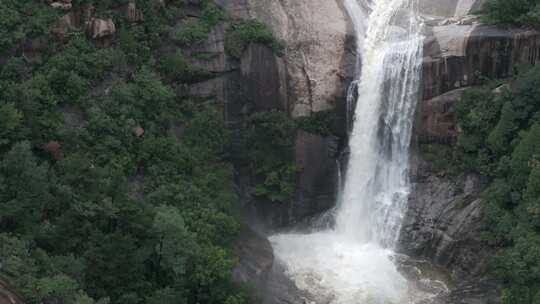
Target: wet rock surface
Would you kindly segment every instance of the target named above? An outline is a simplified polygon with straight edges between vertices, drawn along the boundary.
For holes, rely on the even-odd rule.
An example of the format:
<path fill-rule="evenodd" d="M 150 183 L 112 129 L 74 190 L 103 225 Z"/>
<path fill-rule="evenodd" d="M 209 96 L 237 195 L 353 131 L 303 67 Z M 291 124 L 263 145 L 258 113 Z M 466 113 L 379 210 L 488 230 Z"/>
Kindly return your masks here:
<path fill-rule="evenodd" d="M 495 250 L 486 245 L 481 238 L 484 217 L 482 203 L 479 196 L 485 186 L 485 182 L 480 176 L 473 174 L 463 175 L 456 177 L 449 177 L 433 172 L 427 163 L 417 159 L 415 164 L 416 174 L 407 212 L 403 224 L 399 242 L 399 250 L 409 256 L 424 259 L 439 267 L 446 269 L 449 273 L 451 281 L 456 282 L 448 294 L 441 297 L 442 303 L 498 303 L 500 283 L 490 279 L 488 275 L 488 263 Z"/>
<path fill-rule="evenodd" d="M 454 23 L 445 25 L 438 25 L 428 28 L 428 34 L 424 48 L 423 81 L 422 91 L 424 99 L 430 99 L 443 93 L 463 87 L 479 84 L 482 79 L 489 78 L 506 78 L 514 74 L 518 66 L 528 64 L 532 65 L 540 62 L 540 33 L 534 30 L 522 29 L 506 29 L 476 24 L 461 24 Z"/>

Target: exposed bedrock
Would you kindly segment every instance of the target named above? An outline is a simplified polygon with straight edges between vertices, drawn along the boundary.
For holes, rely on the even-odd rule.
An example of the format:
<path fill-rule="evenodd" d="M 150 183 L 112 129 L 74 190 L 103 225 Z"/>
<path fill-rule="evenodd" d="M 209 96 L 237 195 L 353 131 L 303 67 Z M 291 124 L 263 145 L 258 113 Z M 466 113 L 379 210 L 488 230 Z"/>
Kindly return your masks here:
<path fill-rule="evenodd" d="M 338 115 L 345 117 L 345 98 L 348 85 L 354 77 L 356 63 L 355 40 L 350 20 L 342 5 L 342 0 L 214 0 L 235 19 L 256 19 L 270 26 L 277 38 L 283 41 L 285 49 L 282 57 L 278 56 L 265 46 L 251 44 L 238 61 L 225 55 L 224 44 L 226 25 L 214 29 L 205 43 L 193 47 L 192 52 L 216 54 L 210 60 L 195 63 L 216 75 L 213 79 L 191 86 L 189 93 L 202 98 L 217 98 L 224 106 L 226 121 L 233 130 L 251 114 L 262 111 L 277 110 L 285 111 L 293 118 L 309 116 L 316 112 L 336 109 Z M 244 210 L 247 226 L 242 233 L 237 247 L 241 263 L 235 271 L 235 278 L 239 281 L 254 285 L 265 303 L 304 303 L 304 297 L 285 276 L 277 264 L 273 264 L 272 249 L 263 235 L 269 231 L 293 224 L 333 207 L 337 193 L 337 160 L 340 138 L 322 136 L 298 130 L 295 135 L 294 144 L 291 151 L 298 169 L 294 198 L 288 203 L 259 202 L 249 196 L 250 172 L 239 172 L 239 184 L 245 206 Z"/>
<path fill-rule="evenodd" d="M 454 145 L 459 131 L 455 124 L 452 110 L 466 88 L 480 83 L 483 78 L 504 78 L 512 76 L 519 66 L 536 64 L 540 59 L 540 32 L 528 29 L 504 28 L 479 24 L 478 17 L 469 14 L 480 9 L 483 1 L 471 1 L 425 0 L 430 3 L 421 7 L 427 21 L 423 68 L 422 97 L 417 109 L 413 142 L 412 171 L 413 187 L 400 238 L 401 250 L 414 257 L 424 258 L 449 270 L 453 279 L 459 283 L 445 301 L 449 303 L 498 303 L 499 284 L 489 278 L 487 270 L 490 257 L 494 254 L 493 249 L 486 246 L 481 240 L 484 212 L 479 197 L 487 182 L 481 177 L 473 174 L 451 177 L 437 171 L 417 153 L 419 145 L 430 144 Z"/>
<path fill-rule="evenodd" d="M 338 101 L 344 96 L 348 85 L 354 75 L 355 57 L 354 36 L 348 16 L 342 5 L 342 0 L 271 0 L 267 1 L 251 0 L 216 0 L 235 17 L 244 19 L 255 18 L 269 25 L 278 39 L 284 41 L 286 49 L 283 57 L 286 71 L 284 80 L 289 101 L 288 109 L 293 117 L 308 116 L 313 112 L 333 109 Z"/>
<path fill-rule="evenodd" d="M 435 97 L 452 90 L 477 84 L 483 77 L 496 78 L 504 78 L 512 75 L 519 66 L 525 64 L 534 64 L 540 61 L 540 32 L 528 29 L 505 28 L 480 24 L 479 17 L 471 14 L 481 11 L 484 0 L 421 0 L 420 8 L 426 19 L 426 38 L 424 47 L 423 78 L 422 93 L 425 100 Z"/>
<path fill-rule="evenodd" d="M 345 117 L 345 98 L 348 85 L 354 76 L 356 63 L 355 42 L 350 20 L 340 0 L 273 0 L 269 1 L 249 0 L 215 0 L 235 19 L 257 19 L 270 26 L 275 35 L 286 46 L 282 56 L 278 56 L 265 46 L 253 44 L 248 47 L 239 60 L 226 56 L 224 48 L 226 25 L 215 27 L 206 42 L 192 47 L 191 52 L 215 54 L 211 59 L 195 63 L 214 74 L 215 78 L 191 86 L 189 94 L 205 98 L 216 98 L 223 103 L 227 122 L 233 129 L 242 124 L 250 114 L 263 111 L 276 110 L 286 111 L 293 118 L 309 116 L 316 112 L 336 109 L 338 115 Z M 297 131 L 291 153 L 295 158 L 298 170 L 294 200 L 290 202 L 276 203 L 268 202 L 258 203 L 247 195 L 245 200 L 250 216 L 256 216 L 262 221 L 264 230 L 286 226 L 331 208 L 335 202 L 337 169 L 336 161 L 340 139 Z"/>
<path fill-rule="evenodd" d="M 293 117 L 308 116 L 317 111 L 340 108 L 340 102 L 346 94 L 346 89 L 353 77 L 355 64 L 355 46 L 351 23 L 342 6 L 342 0 L 215 0 L 235 18 L 244 19 L 256 18 L 269 25 L 277 37 L 286 43 L 285 55 L 279 58 L 264 46 L 251 45 L 238 62 L 224 56 L 223 43 L 225 28 L 216 28 L 207 42 L 199 51 L 220 53 L 207 66 L 218 77 L 193 87 L 191 93 L 199 96 L 216 97 L 224 103 L 228 122 L 232 125 L 239 123 L 250 113 L 275 109 L 286 111 Z M 465 88 L 479 83 L 482 77 L 504 78 L 512 75 L 517 67 L 523 64 L 536 64 L 540 59 L 540 32 L 524 29 L 507 29 L 479 24 L 478 18 L 470 14 L 481 11 L 483 0 L 421 0 L 420 8 L 427 20 L 423 67 L 422 100 L 418 106 L 414 140 L 415 146 L 419 143 L 453 144 L 458 133 L 451 110 Z M 424 258 L 448 269 L 455 279 L 468 278 L 449 296 L 448 303 L 490 303 L 497 298 L 497 285 L 484 280 L 490 250 L 482 243 L 480 237 L 483 213 L 481 202 L 478 197 L 486 183 L 481 177 L 473 175 L 450 178 L 433 171 L 429 164 L 413 153 L 414 188 L 410 200 L 410 207 L 404 222 L 401 238 L 402 250 L 415 257 Z M 299 171 L 294 202 L 289 204 L 248 205 L 247 210 L 253 229 L 264 231 L 289 225 L 326 210 L 335 204 L 337 167 L 335 161 L 338 149 L 337 139 L 298 131 L 295 137 L 294 154 Z M 247 249 L 241 254 L 247 267 L 242 280 L 246 281 L 262 279 L 256 274 L 268 272 L 269 264 L 258 259 L 259 253 L 248 246 L 254 242 L 248 241 Z M 294 288 L 269 274 L 265 277 L 266 287 L 273 286 L 273 295 L 295 294 Z M 268 249 L 263 240 L 259 240 L 261 246 Z M 276 302 L 296 302 L 290 299 Z"/>

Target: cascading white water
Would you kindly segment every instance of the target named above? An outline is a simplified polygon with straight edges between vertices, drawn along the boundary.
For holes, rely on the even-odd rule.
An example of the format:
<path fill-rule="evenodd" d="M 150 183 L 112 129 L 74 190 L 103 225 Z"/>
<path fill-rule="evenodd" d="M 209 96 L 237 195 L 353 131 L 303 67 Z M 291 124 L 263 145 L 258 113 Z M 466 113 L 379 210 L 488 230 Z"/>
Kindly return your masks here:
<path fill-rule="evenodd" d="M 364 43 L 359 45 L 362 61 L 358 66 L 359 74 L 354 125 L 349 139 L 350 153 L 343 192 L 337 209 L 334 228 L 307 234 L 279 234 L 270 238 L 277 257 L 286 267 L 287 273 L 299 288 L 313 295 L 317 303 L 356 304 L 416 303 L 419 297 L 399 272 L 392 260 L 395 243 L 400 229 L 409 191 L 408 170 L 409 146 L 419 83 L 423 36 L 421 35 L 422 23 L 418 16 L 415 0 L 372 0 Z M 345 5 L 353 20 L 357 33 L 363 33 L 365 26 L 358 0 L 345 0 Z"/>
<path fill-rule="evenodd" d="M 374 242 L 384 247 L 392 248 L 399 229 L 408 191 L 408 154 L 419 81 L 422 45 L 421 24 L 417 16 L 413 0 L 376 0 L 371 14 L 362 56 L 364 63 L 358 89 L 358 99 L 355 114 L 356 119 L 349 143 L 350 155 L 342 204 L 336 220 L 338 232 L 355 238 L 362 242 Z"/>

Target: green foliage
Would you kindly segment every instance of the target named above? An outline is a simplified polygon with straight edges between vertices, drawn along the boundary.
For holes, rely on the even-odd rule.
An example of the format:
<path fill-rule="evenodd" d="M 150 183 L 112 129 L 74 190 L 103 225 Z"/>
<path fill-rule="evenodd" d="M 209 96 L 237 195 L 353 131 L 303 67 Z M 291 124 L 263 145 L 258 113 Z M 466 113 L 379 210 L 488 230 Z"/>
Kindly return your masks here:
<path fill-rule="evenodd" d="M 491 183 L 483 194 L 486 213 L 486 224 L 485 239 L 489 244 L 503 248 L 494 261 L 495 273 L 506 282 L 502 297 L 503 303 L 536 303 L 540 294 L 540 271 L 538 267 L 540 263 L 540 204 L 539 198 L 540 192 L 540 68 L 536 67 L 520 74 L 507 89 L 495 94 L 492 85 L 486 85 L 480 89 L 470 90 L 459 103 L 456 111 L 457 121 L 461 130 L 457 146 L 454 150 L 454 163 L 463 170 L 472 170 L 482 173 L 491 179 Z"/>
<path fill-rule="evenodd" d="M 160 242 L 155 247 L 158 263 L 163 263 L 166 267 L 171 269 L 175 276 L 180 276 L 185 273 L 185 267 L 186 259 L 196 253 L 196 244 L 194 236 L 186 229 L 182 216 L 176 207 L 166 206 L 161 206 L 156 208 L 156 215 L 154 219 L 153 229 Z"/>
<path fill-rule="evenodd" d="M 485 22 L 497 24 L 527 24 L 536 26 L 540 25 L 540 7 L 538 1 L 534 0 L 489 0 L 486 5 L 486 15 L 483 17 Z"/>
<path fill-rule="evenodd" d="M 269 47 L 278 54 L 282 53 L 283 45 L 277 41 L 272 32 L 265 24 L 255 20 L 250 20 L 246 21 L 241 21 L 232 25 L 226 33 L 225 40 L 225 48 L 228 54 L 239 59 L 244 51 L 250 43 L 256 43 L 263 44 Z"/>
<path fill-rule="evenodd" d="M 459 169 L 454 166 L 449 166 L 449 164 L 453 163 L 453 154 L 454 152 L 451 147 L 441 144 L 420 144 L 419 147 L 420 153 L 423 159 L 429 162 L 435 172 L 446 171 L 451 174 L 454 175 L 458 173 Z"/>
<path fill-rule="evenodd" d="M 8 0 L 4 0 L 0 2 L 0 54 L 4 54 L 15 48 L 18 43 L 24 38 L 34 38 L 47 35 L 52 24 L 56 19 L 58 15 L 56 11 L 49 6 L 38 2 L 30 1 Z"/>
<path fill-rule="evenodd" d="M 184 45 L 189 45 L 195 43 L 201 42 L 207 39 L 210 32 L 220 21 L 224 20 L 224 15 L 223 11 L 210 1 L 204 1 L 202 13 L 199 19 L 187 21 L 183 24 L 181 29 L 173 34 L 173 38 L 181 44 Z"/>
<path fill-rule="evenodd" d="M 14 134 L 21 124 L 22 118 L 22 112 L 18 111 L 13 103 L 6 103 L 4 104 L 0 104 L 0 147 L 1 147 L 9 143 L 9 141 L 13 138 Z"/>
<path fill-rule="evenodd" d="M 173 81 L 178 81 L 186 83 L 191 83 L 200 81 L 209 78 L 210 74 L 199 68 L 191 65 L 185 60 L 183 55 L 179 51 L 175 54 L 171 55 L 167 55 L 163 57 L 160 63 L 160 70 L 168 80 Z"/>
<path fill-rule="evenodd" d="M 37 272 L 38 270 L 35 259 L 31 255 L 29 242 L 8 234 L 2 233 L 0 236 L 0 259 L 2 263 L 0 270 L 1 277 L 5 278 L 20 292 L 31 298 L 35 295 L 35 287 L 37 283 Z"/>
<path fill-rule="evenodd" d="M 293 164 L 292 156 L 293 136 L 296 125 L 284 112 L 266 112 L 253 115 L 250 120 L 250 126 L 247 133 L 246 140 L 246 145 L 248 152 L 248 157 L 256 175 L 257 181 L 254 195 L 278 202 L 284 202 L 289 200 L 293 193 L 296 173 L 296 169 Z"/>
<path fill-rule="evenodd" d="M 191 83 L 209 76 L 179 54 L 163 56 L 161 45 L 179 17 L 183 1 L 168 1 L 165 9 L 155 1 L 137 1 L 137 7 L 143 10 L 145 23 L 130 25 L 111 8 L 126 1 L 73 0 L 75 6 L 90 2 L 97 7 L 97 14 L 114 18 L 120 32 L 110 48 L 97 48 L 83 33 L 70 33 L 61 44 L 50 40 L 39 64 L 32 64 L 10 54 L 24 38 L 46 37 L 51 23 L 58 17 L 45 1 L 7 1 L 0 1 L 0 54 L 8 60 L 0 69 L 0 262 L 0 278 L 8 280 L 29 303 L 56 302 L 71 304 L 186 303 L 247 303 L 244 294 L 231 281 L 231 274 L 238 261 L 231 247 L 239 231 L 238 214 L 239 199 L 235 189 L 233 165 L 225 158 L 230 139 L 221 110 L 211 103 L 201 104 L 187 98 L 169 84 L 173 82 Z M 208 30 L 224 19 L 223 12 L 205 0 L 201 20 Z M 43 148 L 45 143 L 58 142 L 56 154 Z"/>
<path fill-rule="evenodd" d="M 51 197 L 49 186 L 48 168 L 47 164 L 38 164 L 37 160 L 32 153 L 28 142 L 22 142 L 15 145 L 4 157 L 0 165 L 0 201 L 2 201 L 2 222 L 9 222 L 14 224 L 7 226 L 13 231 L 26 231 L 35 233 L 34 229 L 39 229 L 37 225 L 44 212 Z"/>
<path fill-rule="evenodd" d="M 322 111 L 311 114 L 313 115 L 306 117 L 298 118 L 297 121 L 298 128 L 302 129 L 308 132 L 324 136 L 328 136 L 337 133 L 336 127 L 337 123 L 337 114 L 333 111 Z"/>

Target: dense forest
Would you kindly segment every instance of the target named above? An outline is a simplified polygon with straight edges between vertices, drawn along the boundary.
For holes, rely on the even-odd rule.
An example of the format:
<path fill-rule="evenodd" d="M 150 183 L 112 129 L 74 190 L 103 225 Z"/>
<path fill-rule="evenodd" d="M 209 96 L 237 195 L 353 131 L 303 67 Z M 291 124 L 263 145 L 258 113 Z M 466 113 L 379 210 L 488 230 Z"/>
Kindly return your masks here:
<path fill-rule="evenodd" d="M 209 73 L 189 63 L 181 48 L 205 40 L 212 28 L 221 22 L 227 22 L 226 49 L 231 58 L 238 58 L 249 43 L 263 43 L 279 53 L 281 46 L 264 25 L 256 21 L 232 21 L 211 1 L 190 1 L 202 14 L 197 20 L 187 20 L 184 11 L 185 1 L 136 1 L 86 0 L 71 1 L 72 11 L 91 8 L 96 17 L 114 21 L 116 34 L 106 40 L 98 40 L 81 30 L 54 31 L 56 23 L 65 12 L 44 1 L 4 0 L 0 2 L 0 203 L 0 279 L 8 282 L 29 303 L 117 303 L 121 304 L 214 303 L 238 304 L 247 302 L 246 289 L 231 282 L 231 272 L 238 262 L 232 245 L 239 232 L 239 199 L 231 154 L 231 132 L 225 127 L 222 107 L 213 100 L 199 100 L 186 93 L 189 84 L 212 77 Z M 284 200 L 292 193 L 291 173 L 295 171 L 286 155 L 294 123 L 284 114 L 276 112 L 255 115 L 246 121 L 247 127 L 241 138 L 247 162 L 259 161 L 257 195 Z M 133 2 L 143 17 L 132 21 L 118 8 Z M 173 46 L 174 51 L 162 51 L 164 43 Z M 210 55 L 202 53 L 193 55 L 203 59 Z"/>
<path fill-rule="evenodd" d="M 500 249 L 492 264 L 493 273 L 503 280 L 506 287 L 503 291 L 503 303 L 511 304 L 540 303 L 540 271 L 538 267 L 540 263 L 540 118 L 540 67 L 522 72 L 509 83 L 491 82 L 478 88 L 467 91 L 455 110 L 458 125 L 461 131 L 457 144 L 453 149 L 453 159 L 448 160 L 453 167 L 453 174 L 470 171 L 477 172 L 489 179 L 489 185 L 482 196 L 486 210 L 486 228 L 484 239 L 488 245 Z"/>

